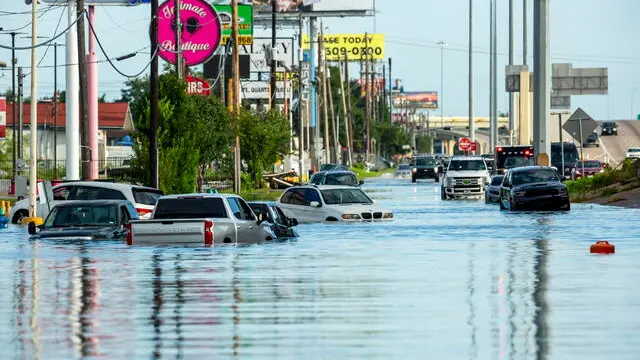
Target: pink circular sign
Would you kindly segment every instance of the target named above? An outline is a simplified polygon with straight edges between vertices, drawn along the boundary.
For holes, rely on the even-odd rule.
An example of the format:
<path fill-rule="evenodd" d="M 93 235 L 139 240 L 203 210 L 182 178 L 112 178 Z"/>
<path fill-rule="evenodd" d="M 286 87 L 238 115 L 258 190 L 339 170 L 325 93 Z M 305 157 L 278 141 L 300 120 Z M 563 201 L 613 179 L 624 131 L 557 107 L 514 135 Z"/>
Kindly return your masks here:
<path fill-rule="evenodd" d="M 203 63 L 210 59 L 220 44 L 222 32 L 220 19 L 213 6 L 202 0 L 180 0 L 180 21 L 182 25 L 181 36 L 181 48 L 184 61 L 186 65 L 191 66 Z M 158 51 L 159 56 L 169 63 L 175 64 L 177 56 L 174 8 L 175 4 L 174 0 L 167 0 L 159 7 L 158 20 L 158 43 L 160 47 Z"/>

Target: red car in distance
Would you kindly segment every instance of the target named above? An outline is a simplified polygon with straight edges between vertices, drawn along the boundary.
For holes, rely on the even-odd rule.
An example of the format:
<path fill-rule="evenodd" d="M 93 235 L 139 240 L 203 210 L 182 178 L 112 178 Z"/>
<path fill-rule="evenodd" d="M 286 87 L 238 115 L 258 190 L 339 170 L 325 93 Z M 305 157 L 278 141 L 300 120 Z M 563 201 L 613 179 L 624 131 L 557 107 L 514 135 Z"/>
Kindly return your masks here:
<path fill-rule="evenodd" d="M 597 160 L 584 160 L 584 170 L 583 167 L 583 162 L 578 162 L 576 165 L 576 178 L 579 178 L 593 176 L 599 173 L 603 173 L 605 168 L 604 164 Z"/>

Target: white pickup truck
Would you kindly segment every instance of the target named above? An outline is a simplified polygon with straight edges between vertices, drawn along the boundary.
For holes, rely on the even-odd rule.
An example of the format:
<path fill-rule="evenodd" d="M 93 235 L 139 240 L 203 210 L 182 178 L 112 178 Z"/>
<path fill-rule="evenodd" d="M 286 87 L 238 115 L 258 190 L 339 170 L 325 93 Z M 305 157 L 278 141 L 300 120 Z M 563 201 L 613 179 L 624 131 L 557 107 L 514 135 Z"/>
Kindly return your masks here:
<path fill-rule="evenodd" d="M 274 240 L 276 238 L 269 223 L 259 220 L 246 202 L 241 197 L 234 195 L 210 194 L 194 194 L 190 195 L 176 195 L 160 197 L 150 220 L 131 221 L 128 225 L 127 241 L 128 245 L 162 245 L 201 244 L 207 246 L 213 246 L 219 244 L 248 244 Z"/>
<path fill-rule="evenodd" d="M 483 197 L 486 185 L 490 183 L 491 179 L 489 171 L 483 158 L 479 156 L 454 156 L 449 163 L 445 176 L 442 182 L 441 193 L 441 200 L 469 197 Z"/>

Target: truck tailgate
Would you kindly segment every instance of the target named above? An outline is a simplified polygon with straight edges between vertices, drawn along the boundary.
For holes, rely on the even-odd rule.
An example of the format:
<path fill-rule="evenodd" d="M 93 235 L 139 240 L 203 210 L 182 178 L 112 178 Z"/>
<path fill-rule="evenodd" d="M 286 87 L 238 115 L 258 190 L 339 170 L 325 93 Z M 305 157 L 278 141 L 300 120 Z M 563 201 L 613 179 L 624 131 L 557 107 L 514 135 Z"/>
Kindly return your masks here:
<path fill-rule="evenodd" d="M 179 245 L 183 244 L 204 245 L 213 246 L 213 236 L 214 228 L 210 228 L 211 235 L 207 237 L 207 225 L 213 227 L 213 221 L 202 219 L 185 220 L 182 219 L 178 220 L 142 220 L 130 222 L 130 232 L 127 237 L 127 241 L 129 245 Z"/>

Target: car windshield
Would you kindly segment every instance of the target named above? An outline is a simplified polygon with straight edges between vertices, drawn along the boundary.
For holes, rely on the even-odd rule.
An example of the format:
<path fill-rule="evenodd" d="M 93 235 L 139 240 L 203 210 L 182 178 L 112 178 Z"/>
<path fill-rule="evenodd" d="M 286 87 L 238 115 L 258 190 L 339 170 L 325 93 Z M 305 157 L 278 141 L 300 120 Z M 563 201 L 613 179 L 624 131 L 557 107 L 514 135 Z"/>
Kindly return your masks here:
<path fill-rule="evenodd" d="M 449 164 L 448 171 L 483 171 L 487 170 L 484 160 L 452 160 Z"/>
<path fill-rule="evenodd" d="M 325 203 L 329 205 L 346 204 L 371 204 L 372 200 L 360 189 L 332 189 L 330 190 L 322 190 L 321 193 Z"/>
<path fill-rule="evenodd" d="M 411 167 L 410 166 L 406 164 L 403 164 L 398 166 L 398 170 L 407 170 Z"/>
<path fill-rule="evenodd" d="M 498 186 L 502 184 L 504 177 L 505 176 L 496 176 L 492 178 L 491 185 L 494 186 Z"/>
<path fill-rule="evenodd" d="M 163 192 L 159 190 L 151 189 L 139 189 L 135 188 L 132 189 L 134 197 L 135 202 L 139 204 L 155 206 L 159 198 L 163 196 Z"/>
<path fill-rule="evenodd" d="M 615 127 L 616 125 L 616 123 L 611 122 L 607 122 L 602 125 L 605 127 Z"/>
<path fill-rule="evenodd" d="M 520 185 L 536 183 L 551 182 L 559 181 L 558 177 L 553 169 L 530 169 L 532 170 L 518 171 L 513 173 L 513 177 L 512 181 L 513 185 Z"/>
<path fill-rule="evenodd" d="M 117 205 L 107 205 L 101 204 L 99 205 L 62 206 L 55 207 L 46 219 L 44 226 L 46 228 L 74 227 L 79 226 L 111 226 L 118 223 L 119 213 Z"/>
<path fill-rule="evenodd" d="M 417 158 L 411 163 L 415 166 L 436 166 L 436 163 L 435 159 L 431 158 Z"/>
<path fill-rule="evenodd" d="M 350 173 L 339 173 L 337 174 L 327 174 L 326 176 L 325 185 L 340 185 L 357 186 L 357 181 L 354 175 Z"/>
<path fill-rule="evenodd" d="M 628 151 L 629 152 L 631 153 L 640 152 L 640 148 L 629 148 Z"/>
<path fill-rule="evenodd" d="M 525 166 L 530 165 L 532 165 L 532 158 L 518 157 L 509 157 L 505 159 L 504 167 L 508 169 L 512 168 Z"/>
<path fill-rule="evenodd" d="M 587 168 L 597 168 L 601 167 L 601 163 L 596 161 L 585 161 L 584 164 L 584 167 Z M 580 167 L 582 167 L 583 166 L 582 162 L 577 165 Z"/>

